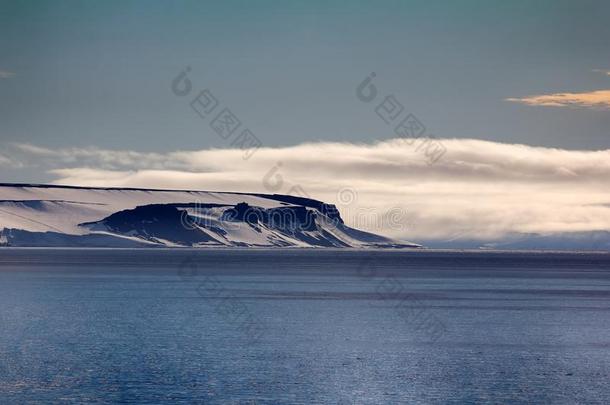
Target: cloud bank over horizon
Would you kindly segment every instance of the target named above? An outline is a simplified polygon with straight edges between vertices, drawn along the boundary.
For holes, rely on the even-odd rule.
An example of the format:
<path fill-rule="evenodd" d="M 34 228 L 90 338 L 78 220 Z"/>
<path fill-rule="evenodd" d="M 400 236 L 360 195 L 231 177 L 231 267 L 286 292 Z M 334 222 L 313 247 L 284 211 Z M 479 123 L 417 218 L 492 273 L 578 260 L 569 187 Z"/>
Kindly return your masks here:
<path fill-rule="evenodd" d="M 394 139 L 370 144 L 324 142 L 303 144 L 287 147 L 261 148 L 247 161 L 240 149 L 214 149 L 160 153 L 82 148 L 50 149 L 28 144 L 12 144 L 12 152 L 0 160 L 0 165 L 34 166 L 55 175 L 54 184 L 108 187 L 131 187 L 296 194 L 336 204 L 349 225 L 392 236 L 411 239 L 480 238 L 491 239 L 515 232 L 543 233 L 598 230 L 610 230 L 610 150 L 590 151 L 569 150 L 468 139 L 442 139 L 446 152 L 437 162 L 431 163 L 411 139 Z"/>

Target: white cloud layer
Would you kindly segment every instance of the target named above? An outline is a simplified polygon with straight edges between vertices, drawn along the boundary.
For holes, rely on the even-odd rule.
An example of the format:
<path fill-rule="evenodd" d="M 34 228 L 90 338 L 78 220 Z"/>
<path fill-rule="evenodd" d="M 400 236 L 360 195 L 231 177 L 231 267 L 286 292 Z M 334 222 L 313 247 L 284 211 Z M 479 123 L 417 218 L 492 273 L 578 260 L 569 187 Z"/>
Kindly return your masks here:
<path fill-rule="evenodd" d="M 303 194 L 337 205 L 348 224 L 388 235 L 413 239 L 462 237 L 493 238 L 511 232 L 546 232 L 610 230 L 610 150 L 594 151 L 577 151 L 461 139 L 441 140 L 447 151 L 434 165 L 408 139 L 395 139 L 374 144 L 312 143 L 280 148 L 261 148 L 248 160 L 243 159 L 243 151 L 235 149 L 218 149 L 194 151 L 179 151 L 166 154 L 103 150 L 97 148 L 52 150 L 29 145 L 13 146 L 29 161 L 36 161 L 57 176 L 56 184 L 133 187 Z"/>

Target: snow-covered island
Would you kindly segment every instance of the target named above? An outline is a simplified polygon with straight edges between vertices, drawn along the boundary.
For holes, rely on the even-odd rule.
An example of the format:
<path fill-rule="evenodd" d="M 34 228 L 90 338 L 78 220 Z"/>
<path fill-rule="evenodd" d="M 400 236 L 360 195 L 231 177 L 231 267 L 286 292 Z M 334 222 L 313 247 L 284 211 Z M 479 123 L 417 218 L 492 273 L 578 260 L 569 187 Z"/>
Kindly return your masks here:
<path fill-rule="evenodd" d="M 50 185 L 0 184 L 0 246 L 41 247 L 290 247 L 417 248 L 422 246 L 409 242 L 399 241 L 346 226 L 335 206 L 312 199 L 285 195 L 253 194 L 221 192 L 158 190 L 126 188 L 94 188 Z"/>

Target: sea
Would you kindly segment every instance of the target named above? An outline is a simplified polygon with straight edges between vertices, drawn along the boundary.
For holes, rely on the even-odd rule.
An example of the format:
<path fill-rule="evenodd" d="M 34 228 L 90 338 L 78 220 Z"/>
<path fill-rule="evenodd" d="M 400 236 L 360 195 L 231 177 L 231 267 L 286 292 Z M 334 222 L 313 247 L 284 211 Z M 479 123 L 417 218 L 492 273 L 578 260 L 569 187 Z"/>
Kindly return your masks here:
<path fill-rule="evenodd" d="M 578 404 L 610 404 L 610 253 L 399 250 L 255 249 L 47 249 L 1 248 L 0 253 L 0 404 L 96 403 L 249 404 Z"/>

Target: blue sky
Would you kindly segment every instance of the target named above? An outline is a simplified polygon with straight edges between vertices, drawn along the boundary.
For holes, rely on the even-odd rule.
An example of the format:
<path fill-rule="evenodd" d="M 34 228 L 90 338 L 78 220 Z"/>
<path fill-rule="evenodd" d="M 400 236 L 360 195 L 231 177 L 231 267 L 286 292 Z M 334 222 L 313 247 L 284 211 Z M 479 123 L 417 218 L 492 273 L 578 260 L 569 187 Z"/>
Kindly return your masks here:
<path fill-rule="evenodd" d="M 170 91 L 170 81 L 187 65 L 192 67 L 191 75 L 195 88 L 209 88 L 268 146 L 291 145 L 314 140 L 368 141 L 392 137 L 391 132 L 354 95 L 355 88 L 368 73 L 375 71 L 380 92 L 393 94 L 437 136 L 447 138 L 462 137 L 574 149 L 601 149 L 610 146 L 610 113 L 604 109 L 536 107 L 505 100 L 509 98 L 560 92 L 584 92 L 610 88 L 610 76 L 593 70 L 610 70 L 610 3 L 601 1 L 412 1 L 204 2 L 106 1 L 102 2 L 60 1 L 0 2 L 0 70 L 11 74 L 0 80 L 0 141 L 23 142 L 48 147 L 89 146 L 157 152 L 227 146 L 221 139 Z"/>

